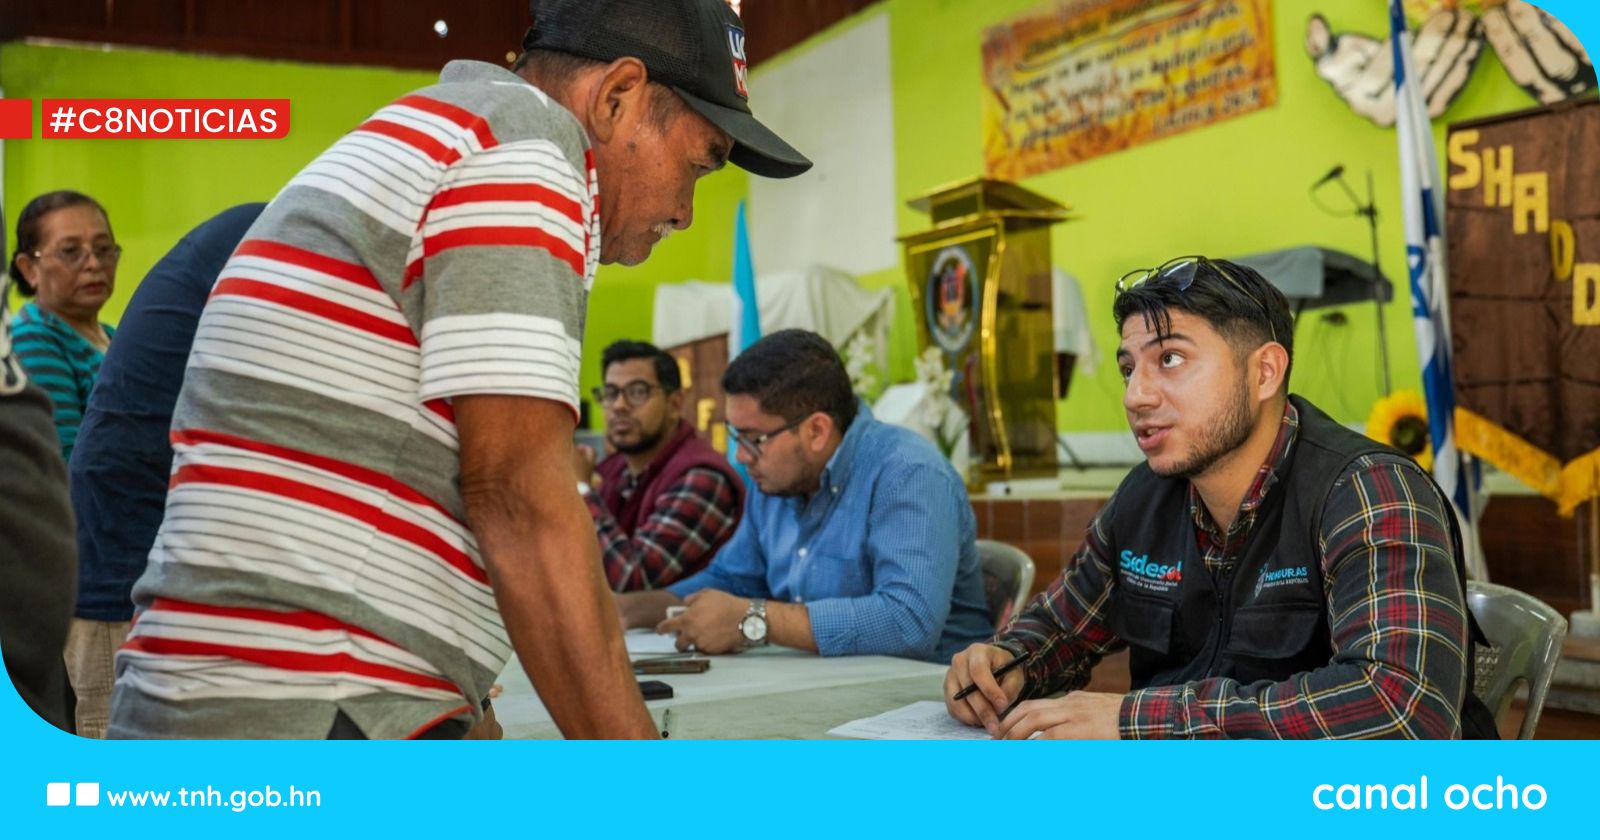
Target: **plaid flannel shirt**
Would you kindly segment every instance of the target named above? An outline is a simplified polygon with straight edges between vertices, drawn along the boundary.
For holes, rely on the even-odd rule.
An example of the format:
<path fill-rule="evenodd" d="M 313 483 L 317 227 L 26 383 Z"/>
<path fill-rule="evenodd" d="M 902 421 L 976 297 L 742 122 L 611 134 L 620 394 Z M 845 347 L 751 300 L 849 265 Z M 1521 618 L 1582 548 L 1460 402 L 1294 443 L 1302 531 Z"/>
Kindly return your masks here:
<path fill-rule="evenodd" d="M 649 516 L 630 537 L 607 509 L 599 495 L 591 489 L 584 497 L 596 525 L 605 573 L 614 592 L 661 588 L 698 572 L 710 562 L 713 547 L 730 535 L 736 524 L 737 513 L 734 490 L 725 476 L 712 469 L 692 468 L 653 501 Z M 623 488 L 625 497 L 632 488 Z M 625 473 L 631 483 L 632 473 Z"/>
<path fill-rule="evenodd" d="M 1401 456 L 1371 455 L 1357 459 L 1335 483 L 1324 508 L 1318 546 L 1332 632 L 1329 665 L 1281 681 L 1247 684 L 1221 677 L 1132 691 L 1123 698 L 1119 727 L 1123 738 L 1189 737 L 1266 738 L 1447 738 L 1459 736 L 1459 710 L 1465 688 L 1466 616 L 1446 519 L 1454 513 L 1419 466 Z M 1083 545 L 1051 587 L 1036 597 L 995 642 L 1016 655 L 1029 655 L 1025 695 L 1032 698 L 1082 688 L 1100 657 L 1123 646 L 1108 622 L 1115 579 L 1105 523 L 1117 499 L 1115 494 L 1091 525 Z M 1296 409 L 1288 405 L 1278 436 L 1229 529 L 1221 532 L 1190 485 L 1189 501 L 1197 539 L 1208 572 L 1228 571 L 1254 526 L 1260 505 L 1279 478 L 1277 469 L 1292 448 L 1299 426 Z"/>

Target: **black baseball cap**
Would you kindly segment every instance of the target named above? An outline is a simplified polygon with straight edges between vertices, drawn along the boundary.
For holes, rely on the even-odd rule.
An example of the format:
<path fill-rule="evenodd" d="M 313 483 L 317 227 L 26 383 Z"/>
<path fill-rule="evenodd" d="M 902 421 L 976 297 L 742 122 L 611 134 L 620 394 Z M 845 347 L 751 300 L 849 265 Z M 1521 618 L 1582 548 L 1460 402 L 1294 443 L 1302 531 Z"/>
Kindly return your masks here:
<path fill-rule="evenodd" d="M 775 178 L 791 178 L 810 169 L 813 163 L 752 116 L 748 98 L 743 22 L 724 0 L 530 0 L 532 26 L 523 39 L 523 51 L 550 50 L 606 62 L 632 56 L 644 62 L 652 80 L 670 87 L 693 109 L 733 138 L 730 162 L 754 174 Z"/>

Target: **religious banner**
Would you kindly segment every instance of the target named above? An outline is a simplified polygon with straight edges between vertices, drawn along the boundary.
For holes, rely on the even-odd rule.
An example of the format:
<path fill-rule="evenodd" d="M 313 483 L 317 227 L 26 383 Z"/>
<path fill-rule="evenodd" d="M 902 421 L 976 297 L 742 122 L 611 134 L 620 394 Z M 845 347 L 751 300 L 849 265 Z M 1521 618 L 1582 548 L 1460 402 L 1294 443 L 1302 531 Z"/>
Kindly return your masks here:
<path fill-rule="evenodd" d="M 1057 0 L 986 31 L 983 43 L 984 102 L 982 115 L 986 172 L 992 178 L 1015 180 L 1201 127 L 1275 104 L 1277 92 L 1270 0 Z"/>
<path fill-rule="evenodd" d="M 1491 462 L 1555 501 L 1564 516 L 1582 502 L 1600 495 L 1600 158 L 1591 152 L 1600 146 L 1600 103 L 1591 100 L 1452 125 L 1447 138 L 1448 168 L 1447 214 L 1456 393 L 1457 447 Z"/>

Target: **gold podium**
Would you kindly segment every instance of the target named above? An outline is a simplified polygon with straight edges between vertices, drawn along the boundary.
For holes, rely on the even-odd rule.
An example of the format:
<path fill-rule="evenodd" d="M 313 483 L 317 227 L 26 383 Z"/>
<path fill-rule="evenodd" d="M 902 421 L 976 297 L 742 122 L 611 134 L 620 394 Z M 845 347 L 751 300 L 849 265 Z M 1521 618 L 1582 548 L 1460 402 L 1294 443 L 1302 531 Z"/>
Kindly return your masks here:
<path fill-rule="evenodd" d="M 975 490 L 991 482 L 1026 477 L 1053 476 L 1057 474 L 1050 226 L 1069 219 L 1069 207 L 1008 182 L 978 178 L 938 188 L 912 199 L 908 206 L 931 215 L 933 227 L 926 232 L 900 237 L 905 249 L 911 300 L 918 317 L 920 347 L 938 346 L 952 375 L 951 398 L 968 412 L 972 467 L 966 479 Z"/>

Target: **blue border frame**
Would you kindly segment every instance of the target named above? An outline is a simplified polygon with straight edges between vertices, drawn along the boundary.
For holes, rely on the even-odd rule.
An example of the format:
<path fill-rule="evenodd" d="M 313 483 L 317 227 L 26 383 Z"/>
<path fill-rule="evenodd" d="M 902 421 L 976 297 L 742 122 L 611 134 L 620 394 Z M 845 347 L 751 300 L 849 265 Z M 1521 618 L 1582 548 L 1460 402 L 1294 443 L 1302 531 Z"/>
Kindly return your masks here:
<path fill-rule="evenodd" d="M 10 737 L 0 753 L 0 836 L 143 837 L 169 832 L 222 831 L 233 837 L 395 830 L 406 836 L 449 833 L 473 837 L 579 834 L 762 838 L 833 833 L 950 836 L 962 831 L 990 835 L 1257 830 L 1343 836 L 1365 830 L 1432 829 L 1465 836 L 1523 830 L 1588 837 L 1600 821 L 1600 797 L 1593 793 L 1600 742 L 1421 743 L 1254 743 L 1082 744 L 876 743 L 872 742 L 584 744 L 551 742 L 437 743 L 92 742 L 59 733 L 32 714 L 8 685 L 0 690 L 0 716 Z M 113 808 L 106 804 L 107 791 L 206 787 L 220 790 L 317 789 L 323 800 L 317 809 Z M 1316 784 L 1412 784 L 1427 775 L 1431 797 L 1427 811 L 1318 811 L 1311 803 Z M 1548 796 L 1538 811 L 1451 811 L 1443 802 L 1447 784 L 1494 784 L 1498 776 L 1518 785 L 1540 784 Z M 1589 43 L 1600 43 L 1600 8 L 1591 0 L 1550 0 L 1543 4 Z M 47 782 L 100 782 L 102 804 L 95 808 L 46 806 Z"/>

